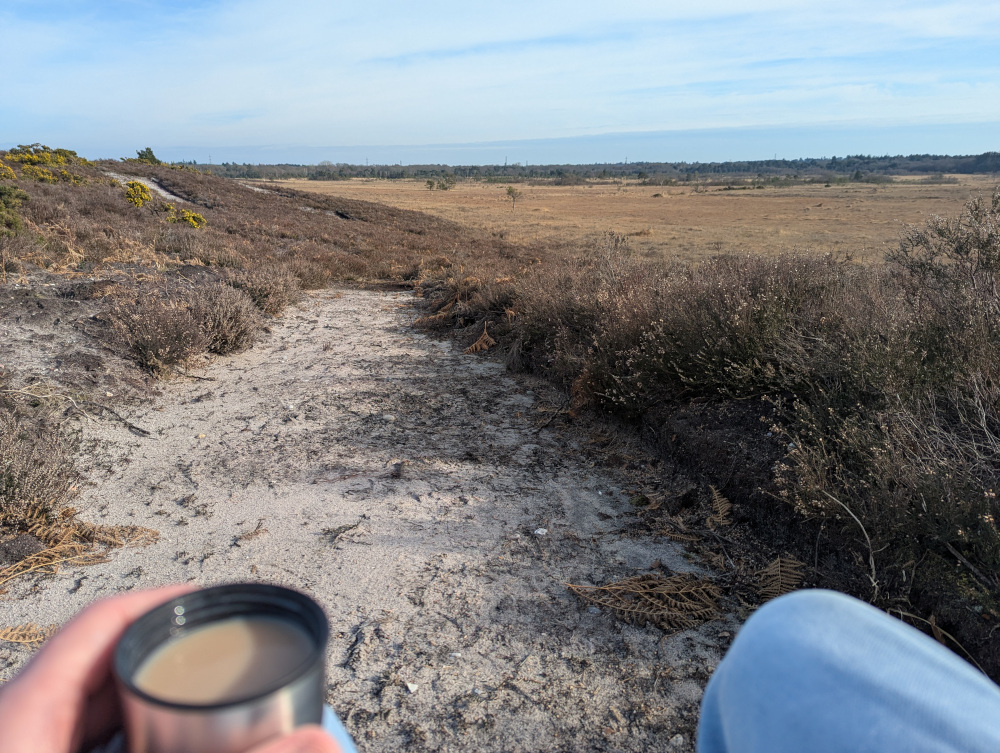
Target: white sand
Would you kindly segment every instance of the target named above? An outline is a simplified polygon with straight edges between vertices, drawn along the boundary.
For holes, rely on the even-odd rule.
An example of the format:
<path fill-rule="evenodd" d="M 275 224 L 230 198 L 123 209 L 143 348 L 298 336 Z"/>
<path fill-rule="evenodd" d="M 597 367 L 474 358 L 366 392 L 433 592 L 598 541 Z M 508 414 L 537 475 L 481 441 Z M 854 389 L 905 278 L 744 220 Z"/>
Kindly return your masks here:
<path fill-rule="evenodd" d="M 563 583 L 604 583 L 642 571 L 656 561 L 678 571 L 690 569 L 676 545 L 664 539 L 626 537 L 621 531 L 629 508 L 613 477 L 584 463 L 572 433 L 539 427 L 547 414 L 537 410 L 548 388 L 506 375 L 502 366 L 427 337 L 408 327 L 415 314 L 409 294 L 326 290 L 272 323 L 272 333 L 246 354 L 223 358 L 194 373 L 205 380 L 179 379 L 164 385 L 161 395 L 140 409 L 121 409 L 152 437 L 136 437 L 117 422 L 83 423 L 90 482 L 77 503 L 87 520 L 146 525 L 162 532 L 158 544 L 116 551 L 109 562 L 34 581 L 22 577 L 0 601 L 2 624 L 61 623 L 97 597 L 177 581 L 261 580 L 296 587 L 318 598 L 331 618 L 332 638 L 328 656 L 329 699 L 364 751 L 692 750 L 691 729 L 705 679 L 719 659 L 717 633 L 733 627 L 721 621 L 665 638 L 657 628 L 633 628 L 578 601 Z M 10 677 L 29 652 L 0 643 L 0 677 Z"/>

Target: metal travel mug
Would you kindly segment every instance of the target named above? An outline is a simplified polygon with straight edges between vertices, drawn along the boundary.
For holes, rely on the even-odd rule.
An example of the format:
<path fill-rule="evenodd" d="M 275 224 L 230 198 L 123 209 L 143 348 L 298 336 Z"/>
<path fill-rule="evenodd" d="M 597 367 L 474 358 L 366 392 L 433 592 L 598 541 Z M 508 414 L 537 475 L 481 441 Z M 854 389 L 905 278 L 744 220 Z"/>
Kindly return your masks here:
<path fill-rule="evenodd" d="M 126 737 L 130 753 L 241 753 L 260 743 L 305 724 L 321 724 L 325 691 L 324 658 L 330 628 L 321 607 L 310 597 L 286 588 L 261 584 L 232 584 L 208 588 L 183 595 L 146 613 L 128 628 L 115 649 L 113 667 L 123 704 Z M 221 703 L 189 703 L 163 699 L 141 689 L 135 682 L 137 673 L 156 650 L 201 628 L 234 618 L 279 620 L 288 623 L 305 635 L 308 642 L 305 659 L 275 675 L 264 687 L 244 697 L 239 694 Z"/>

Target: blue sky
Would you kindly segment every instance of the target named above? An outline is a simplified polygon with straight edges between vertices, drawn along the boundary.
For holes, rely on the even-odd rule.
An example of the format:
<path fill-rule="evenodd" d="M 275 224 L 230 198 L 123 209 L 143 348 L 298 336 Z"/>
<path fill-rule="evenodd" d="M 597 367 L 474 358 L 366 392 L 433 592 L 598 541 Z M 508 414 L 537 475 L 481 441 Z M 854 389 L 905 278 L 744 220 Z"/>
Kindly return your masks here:
<path fill-rule="evenodd" d="M 0 146 L 37 141 L 72 148 L 88 156 L 126 156 L 149 144 L 161 158 L 224 161 L 371 162 L 590 162 L 706 160 L 926 152 L 964 154 L 1000 149 L 1000 2 L 805 2 L 786 0 L 675 2 L 656 0 L 472 3 L 465 0 L 334 2 L 327 0 L 143 0 L 82 3 L 77 0 L 1 0 L 0 5 L 0 69 L 6 71 L 0 97 Z"/>

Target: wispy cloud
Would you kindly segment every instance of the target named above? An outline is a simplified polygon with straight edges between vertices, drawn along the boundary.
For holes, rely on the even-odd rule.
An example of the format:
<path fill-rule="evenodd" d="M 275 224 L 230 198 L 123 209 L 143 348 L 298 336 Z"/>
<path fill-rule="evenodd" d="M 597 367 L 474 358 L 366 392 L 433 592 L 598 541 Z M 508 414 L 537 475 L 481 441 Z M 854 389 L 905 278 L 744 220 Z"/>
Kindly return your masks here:
<path fill-rule="evenodd" d="M 0 142 L 43 140 L 63 144 L 107 144 L 127 154 L 136 140 L 151 144 L 393 144 L 462 143 L 717 127 L 815 126 L 826 123 L 978 123 L 1000 120 L 1000 6 L 925 0 L 887 0 L 876 7 L 860 0 L 804 5 L 796 0 L 759 0 L 749 12 L 744 1 L 716 0 L 681 5 L 653 0 L 626 0 L 612 5 L 594 0 L 471 4 L 464 0 L 432 0 L 416 5 L 395 0 L 370 0 L 363 6 L 307 0 L 291 3 L 268 0 L 137 0 L 85 4 L 69 0 L 6 0 L 0 7 L 0 66 L 9 71 L 0 105 Z"/>
<path fill-rule="evenodd" d="M 596 45 L 628 43 L 636 38 L 636 33 L 622 30 L 613 33 L 560 35 L 531 39 L 520 39 L 486 42 L 469 46 L 419 51 L 396 55 L 371 58 L 364 62 L 403 65 L 411 65 L 427 61 L 453 60 L 472 57 L 513 55 L 534 51 L 554 51 L 580 49 L 591 49 Z"/>

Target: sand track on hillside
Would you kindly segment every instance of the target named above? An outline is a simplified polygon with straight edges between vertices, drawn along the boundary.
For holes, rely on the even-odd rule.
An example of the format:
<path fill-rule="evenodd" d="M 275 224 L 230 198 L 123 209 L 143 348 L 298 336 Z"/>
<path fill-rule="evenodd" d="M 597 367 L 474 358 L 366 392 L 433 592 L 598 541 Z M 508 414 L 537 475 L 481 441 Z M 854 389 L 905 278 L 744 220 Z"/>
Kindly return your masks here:
<path fill-rule="evenodd" d="M 704 681 L 719 659 L 717 633 L 732 626 L 719 622 L 664 638 L 659 629 L 631 627 L 578 601 L 564 583 L 604 583 L 644 570 L 657 561 L 678 572 L 691 569 L 672 541 L 625 535 L 628 504 L 612 476 L 585 463 L 573 435 L 544 424 L 547 387 L 507 376 L 502 366 L 419 334 L 409 326 L 416 314 L 410 294 L 324 290 L 271 324 L 271 332 L 251 352 L 218 360 L 191 378 L 165 383 L 159 396 L 140 408 L 121 408 L 128 420 L 152 434 L 138 437 L 116 421 L 82 424 L 89 480 L 77 504 L 86 520 L 145 525 L 160 531 L 160 542 L 146 548 L 115 550 L 109 562 L 35 581 L 20 579 L 0 601 L 4 624 L 63 622 L 92 600 L 130 589 L 188 580 L 206 584 L 235 580 L 264 580 L 300 588 L 320 600 L 331 618 L 332 638 L 328 656 L 329 699 L 364 751 L 433 750 L 478 751 L 691 750 L 691 730 Z M 9 678 L 29 652 L 2 646 L 0 677 Z"/>

